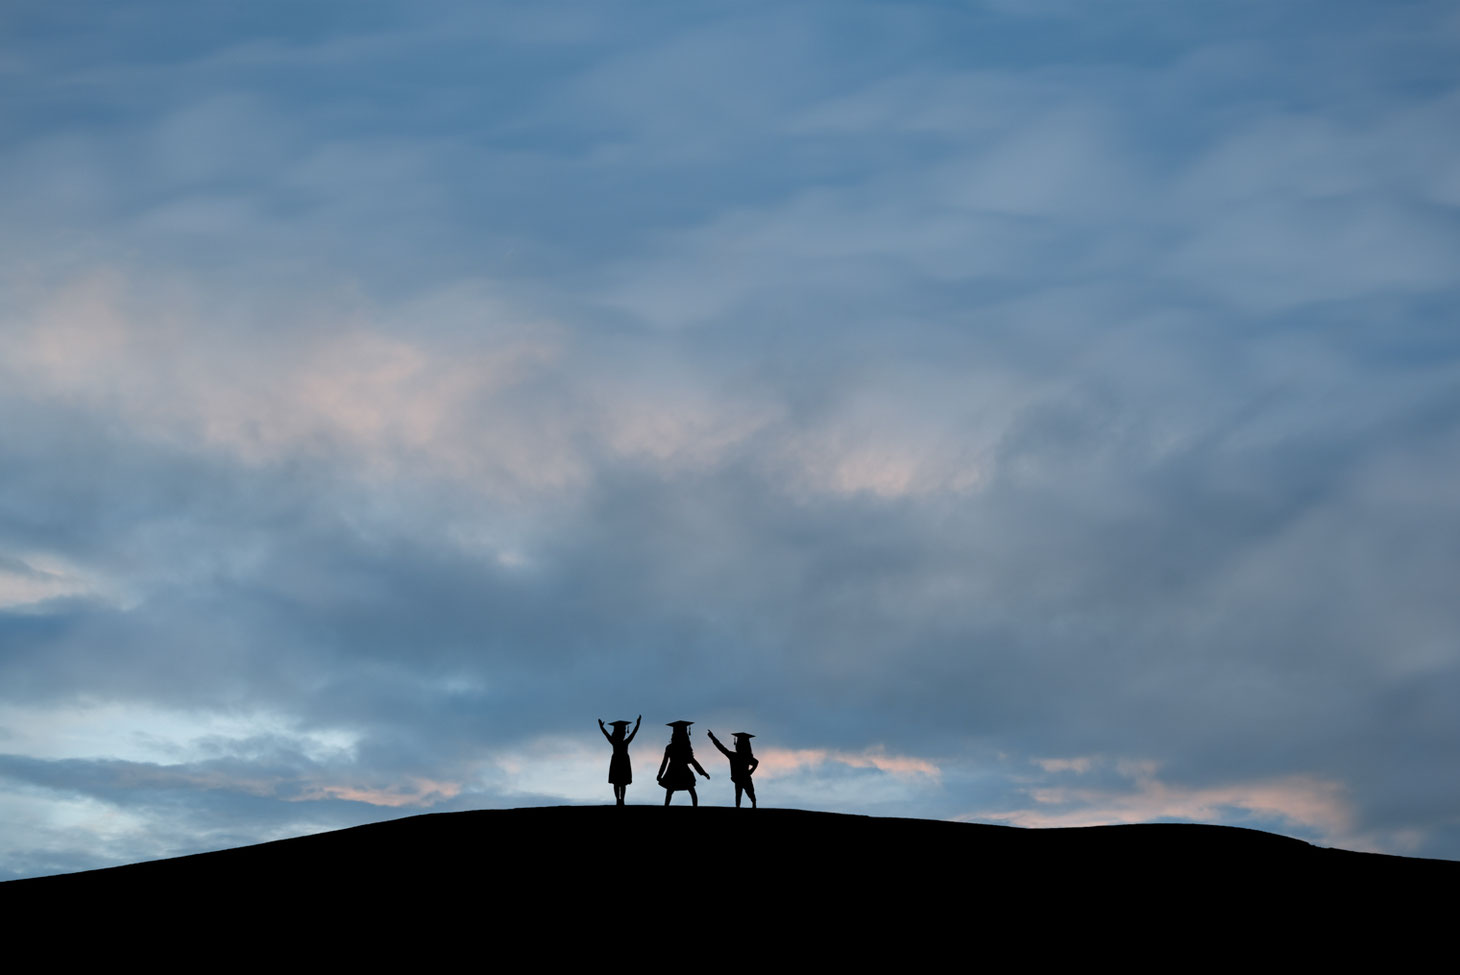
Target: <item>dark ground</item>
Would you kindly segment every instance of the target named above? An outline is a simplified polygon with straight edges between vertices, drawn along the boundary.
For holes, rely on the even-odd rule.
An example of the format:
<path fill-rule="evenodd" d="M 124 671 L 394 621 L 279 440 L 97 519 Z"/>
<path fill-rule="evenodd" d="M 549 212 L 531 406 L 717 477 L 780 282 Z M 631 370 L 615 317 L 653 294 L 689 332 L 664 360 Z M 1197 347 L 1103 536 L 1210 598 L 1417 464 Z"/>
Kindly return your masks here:
<path fill-rule="evenodd" d="M 268 941 L 288 935 L 320 949 L 320 936 L 338 937 L 348 953 L 379 938 L 382 951 L 400 950 L 401 937 L 468 940 L 479 949 L 528 951 L 516 968 L 581 963 L 612 969 L 692 958 L 707 953 L 737 967 L 775 958 L 818 965 L 927 965 L 952 952 L 981 965 L 1012 949 L 1027 963 L 1056 958 L 1180 967 L 1199 957 L 1295 962 L 1385 952 L 1391 965 L 1418 943 L 1450 944 L 1460 863 L 1331 850 L 1260 831 L 1218 826 L 1159 824 L 1046 830 L 784 810 L 640 806 L 557 807 L 425 815 L 231 850 L 81 873 L 0 883 L 0 907 L 11 920 L 93 918 L 128 926 L 153 922 L 188 932 L 223 929 L 236 948 L 240 930 Z"/>

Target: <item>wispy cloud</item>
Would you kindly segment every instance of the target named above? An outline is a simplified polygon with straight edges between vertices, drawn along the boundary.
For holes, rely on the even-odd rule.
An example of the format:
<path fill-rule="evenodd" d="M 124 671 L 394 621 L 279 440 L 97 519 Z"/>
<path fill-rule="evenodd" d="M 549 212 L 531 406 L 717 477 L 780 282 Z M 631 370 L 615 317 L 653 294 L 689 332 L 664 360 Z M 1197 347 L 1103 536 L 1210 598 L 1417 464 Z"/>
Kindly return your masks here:
<path fill-rule="evenodd" d="M 937 765 L 928 760 L 911 756 L 888 754 L 884 748 L 878 746 L 854 753 L 823 749 L 796 749 L 770 748 L 757 755 L 761 763 L 756 773 L 767 778 L 785 777 L 807 770 L 813 770 L 827 763 L 834 763 L 857 769 L 869 768 L 899 776 L 925 776 L 937 781 L 941 773 Z"/>
<path fill-rule="evenodd" d="M 1188 4 L 752 2 L 718 10 L 579 3 L 342 7 L 300 19 L 293 5 L 260 0 L 245 23 L 183 5 L 36 7 L 0 43 L 0 69 L 16 90 L 0 165 L 0 749 L 19 869 L 58 869 L 431 808 L 604 800 L 605 757 L 590 720 L 601 709 L 756 728 L 768 803 L 944 817 L 975 808 L 1040 822 L 1205 817 L 1456 857 L 1454 742 L 1460 740 L 1455 479 L 1460 475 L 1460 345 L 1454 337 L 1460 22 L 1445 3 L 1252 3 L 1219 18 Z"/>
<path fill-rule="evenodd" d="M 1022 789 L 1033 805 L 1017 809 L 985 810 L 959 818 L 999 821 L 1030 828 L 1064 828 L 1177 820 L 1206 823 L 1231 822 L 1278 825 L 1326 843 L 1351 849 L 1403 852 L 1413 848 L 1413 837 L 1361 835 L 1357 827 L 1357 815 L 1347 789 L 1339 782 L 1310 775 L 1297 774 L 1211 785 L 1185 785 L 1161 781 L 1157 762 L 1124 760 L 1112 763 L 1093 756 L 1071 759 L 1045 759 L 1034 763 L 1051 775 Z M 1119 784 L 1089 787 L 1067 777 L 1082 776 L 1102 766 L 1114 772 Z"/>

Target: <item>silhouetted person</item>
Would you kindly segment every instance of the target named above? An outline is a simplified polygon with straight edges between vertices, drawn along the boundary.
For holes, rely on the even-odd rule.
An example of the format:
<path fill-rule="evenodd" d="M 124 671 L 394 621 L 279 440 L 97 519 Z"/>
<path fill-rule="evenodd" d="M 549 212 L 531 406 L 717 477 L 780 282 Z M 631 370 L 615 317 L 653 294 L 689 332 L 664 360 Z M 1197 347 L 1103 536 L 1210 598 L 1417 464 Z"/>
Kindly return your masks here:
<path fill-rule="evenodd" d="M 637 733 L 643 715 L 639 715 L 634 725 L 634 730 L 625 736 L 625 729 L 630 722 L 620 720 L 612 722 L 613 734 L 608 732 L 602 719 L 598 720 L 601 732 L 605 735 L 613 749 L 608 776 L 608 780 L 613 786 L 616 804 L 622 806 L 625 802 L 626 786 L 632 782 L 632 773 L 628 751 L 628 747 Z"/>
<path fill-rule="evenodd" d="M 756 808 L 756 798 L 751 777 L 759 763 L 752 752 L 749 740 L 755 736 L 745 732 L 734 733 L 735 748 L 733 752 L 725 747 L 714 735 L 712 731 L 707 731 L 709 738 L 730 763 L 732 781 L 735 785 L 735 803 L 737 808 L 741 808 L 742 792 L 748 795 L 752 804 L 752 808 Z"/>
<path fill-rule="evenodd" d="M 674 791 L 688 790 L 694 807 L 698 805 L 694 775 L 691 768 L 707 779 L 711 778 L 695 759 L 687 729 L 693 722 L 681 720 L 667 723 L 673 730 L 656 778 L 659 783 L 666 791 L 665 806 L 669 805 Z"/>

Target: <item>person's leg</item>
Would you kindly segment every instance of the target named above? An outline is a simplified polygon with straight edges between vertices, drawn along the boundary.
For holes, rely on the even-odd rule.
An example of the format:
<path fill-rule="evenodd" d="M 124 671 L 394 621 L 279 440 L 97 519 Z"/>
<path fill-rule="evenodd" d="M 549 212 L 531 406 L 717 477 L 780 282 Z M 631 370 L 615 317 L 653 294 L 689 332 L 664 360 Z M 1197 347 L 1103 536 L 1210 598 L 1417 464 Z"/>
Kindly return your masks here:
<path fill-rule="evenodd" d="M 744 784 L 744 788 L 751 801 L 753 810 L 756 807 L 756 799 L 753 785 L 754 784 L 748 781 Z M 737 807 L 739 804 L 737 801 Z"/>
<path fill-rule="evenodd" d="M 670 805 L 670 801 L 672 797 L 673 790 L 666 790 L 665 797 L 664 806 L 667 807 Z"/>
<path fill-rule="evenodd" d="M 698 803 L 697 794 L 695 789 L 692 785 L 688 790 L 691 796 L 692 804 L 693 806 L 697 807 Z"/>
<path fill-rule="evenodd" d="M 736 808 L 741 808 L 743 786 L 739 783 L 735 783 L 735 804 Z"/>

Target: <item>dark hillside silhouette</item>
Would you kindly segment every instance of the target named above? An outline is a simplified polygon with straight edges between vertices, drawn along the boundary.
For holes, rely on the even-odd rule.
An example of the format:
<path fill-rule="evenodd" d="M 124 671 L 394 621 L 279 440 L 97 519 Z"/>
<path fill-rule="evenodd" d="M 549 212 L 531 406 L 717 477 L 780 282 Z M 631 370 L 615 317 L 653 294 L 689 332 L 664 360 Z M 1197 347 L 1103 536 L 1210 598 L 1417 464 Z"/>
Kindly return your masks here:
<path fill-rule="evenodd" d="M 1347 956 L 1358 945 L 1389 952 L 1397 960 L 1418 943 L 1448 943 L 1460 863 L 1337 851 L 1250 829 L 1170 824 L 1047 830 L 768 809 L 753 814 L 727 807 L 634 805 L 541 808 L 432 814 L 214 853 L 0 885 L 0 906 L 13 923 L 59 918 L 146 925 L 184 921 L 222 937 L 275 938 L 285 929 L 348 952 L 364 951 L 379 938 L 427 938 L 434 949 L 470 944 L 526 945 L 528 960 L 592 963 L 608 946 L 648 963 L 667 951 L 665 938 L 717 951 L 715 917 L 755 918 L 757 957 L 769 963 L 884 965 L 897 970 L 938 959 L 972 967 L 1011 951 L 1032 960 L 1122 958 L 1141 967 L 1184 967 L 1189 960 L 1224 954 L 1268 960 Z M 676 928 L 668 934 L 628 924 L 656 919 L 671 911 Z M 726 849 L 736 850 L 735 869 L 723 869 Z"/>

